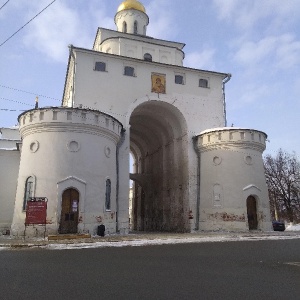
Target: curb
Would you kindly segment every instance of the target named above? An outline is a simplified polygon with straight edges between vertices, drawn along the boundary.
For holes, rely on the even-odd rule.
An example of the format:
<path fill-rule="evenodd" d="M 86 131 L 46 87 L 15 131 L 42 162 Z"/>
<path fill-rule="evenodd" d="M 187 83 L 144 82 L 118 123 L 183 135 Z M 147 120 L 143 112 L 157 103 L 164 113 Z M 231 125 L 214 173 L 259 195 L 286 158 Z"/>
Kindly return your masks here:
<path fill-rule="evenodd" d="M 240 240 L 269 240 L 273 238 L 274 240 L 279 239 L 289 239 L 291 238 L 300 239 L 300 231 L 290 231 L 288 232 L 267 232 L 263 233 L 261 232 L 257 233 L 241 232 L 214 232 L 179 234 L 150 233 L 140 234 L 116 235 L 100 237 L 98 236 L 91 237 L 90 235 L 77 235 L 49 236 L 42 240 L 35 240 L 31 239 L 27 241 L 26 240 L 5 238 L 0 236 L 0 248 L 13 249 L 21 249 L 28 248 L 45 247 L 49 245 L 60 245 L 84 244 L 107 243 L 114 243 L 146 241 L 161 240 L 167 241 L 172 239 L 177 241 L 182 240 L 182 244 L 186 239 L 192 240 L 193 238 L 197 242 L 202 239 L 210 239 L 213 241 L 217 238 L 223 238 L 225 242 L 227 237 L 228 241 L 237 238 Z"/>

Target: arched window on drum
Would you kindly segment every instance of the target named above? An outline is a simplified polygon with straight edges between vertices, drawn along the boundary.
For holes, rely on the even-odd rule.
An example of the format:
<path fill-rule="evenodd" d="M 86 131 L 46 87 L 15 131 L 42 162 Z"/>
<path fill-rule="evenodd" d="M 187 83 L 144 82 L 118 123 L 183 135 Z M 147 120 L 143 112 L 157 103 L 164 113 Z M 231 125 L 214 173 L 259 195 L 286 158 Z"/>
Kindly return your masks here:
<path fill-rule="evenodd" d="M 105 209 L 106 211 L 110 211 L 111 209 L 111 181 L 112 180 L 108 179 L 106 181 L 106 186 L 105 203 Z"/>
<path fill-rule="evenodd" d="M 34 192 L 35 178 L 32 176 L 30 176 L 26 179 L 25 184 L 25 188 L 23 202 L 23 211 L 27 210 L 26 209 L 26 207 L 28 200 L 32 197 L 34 197 Z"/>

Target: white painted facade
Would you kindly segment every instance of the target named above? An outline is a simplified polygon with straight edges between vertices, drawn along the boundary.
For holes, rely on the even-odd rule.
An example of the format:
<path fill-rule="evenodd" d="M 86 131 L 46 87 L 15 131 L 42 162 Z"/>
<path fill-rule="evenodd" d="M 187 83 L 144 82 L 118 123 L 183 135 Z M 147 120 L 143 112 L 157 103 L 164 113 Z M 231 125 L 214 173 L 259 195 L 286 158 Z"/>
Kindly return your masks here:
<path fill-rule="evenodd" d="M 197 146 L 201 160 L 200 162 L 201 172 L 200 199 L 200 227 L 203 230 L 219 230 L 223 229 L 244 231 L 248 229 L 247 218 L 247 206 L 246 202 L 248 197 L 254 197 L 257 202 L 257 209 L 258 229 L 263 231 L 270 230 L 270 211 L 268 199 L 268 194 L 265 181 L 262 154 L 266 146 L 266 134 L 260 131 L 249 129 L 228 127 L 230 128 L 218 128 L 200 133 Z"/>
<path fill-rule="evenodd" d="M 26 212 L 23 207 L 25 183 L 28 177 L 34 177 L 34 186 L 33 197 L 44 197 L 48 198 L 47 209 L 47 234 L 57 234 L 61 217 L 62 195 L 67 188 L 75 188 L 79 193 L 78 209 L 79 213 L 78 232 L 95 234 L 96 226 L 104 222 L 108 232 L 116 232 L 116 184 L 116 146 L 120 138 L 122 126 L 118 121 L 111 117 L 96 111 L 62 108 L 46 108 L 29 111 L 19 117 L 22 146 L 19 176 L 19 184 L 17 189 L 13 223 L 11 229 L 12 235 L 19 235 L 23 233 Z M 105 210 L 105 183 L 107 179 L 111 179 L 112 187 L 111 196 L 112 202 L 109 210 Z M 27 230 L 43 231 L 45 226 L 36 226 Z"/>
<path fill-rule="evenodd" d="M 17 127 L 15 128 L 0 128 L 0 192 L 1 190 L 0 199 L 0 234 L 6 234 L 9 232 L 12 221 L 13 215 L 15 195 L 17 186 L 17 180 L 19 167 L 20 157 L 20 153 L 17 146 L 21 143 L 20 138 L 19 132 Z"/>
<path fill-rule="evenodd" d="M 36 109 L 23 113 L 19 118 L 22 147 L 14 214 L 11 230 L 13 235 L 24 235 L 25 210 L 23 205 L 26 181 L 30 176 L 35 197 L 48 197 L 47 233 L 62 233 L 62 225 L 69 221 L 70 214 L 64 212 L 67 192 L 74 193 L 78 206 L 76 218 L 76 232 L 96 234 L 98 225 L 104 224 L 108 232 L 128 233 L 129 229 L 129 214 L 133 230 L 189 232 L 203 230 L 271 230 L 268 194 L 263 170 L 262 153 L 265 148 L 266 134 L 257 130 L 226 127 L 226 119 L 224 86 L 231 78 L 230 74 L 195 69 L 183 67 L 183 43 L 160 40 L 145 36 L 149 19 L 142 4 L 134 0 L 127 0 L 121 4 L 115 17 L 117 31 L 99 28 L 96 35 L 93 50 L 71 46 L 63 98 L 62 107 Z M 129 178 L 134 181 L 132 192 L 132 209 L 129 213 Z M 107 211 L 107 182 L 108 178 L 110 183 L 110 206 Z M 40 226 L 33 226 L 27 234 L 32 235 L 44 228 Z M 129 164 L 130 152 L 134 158 L 134 169 L 130 175 Z"/>

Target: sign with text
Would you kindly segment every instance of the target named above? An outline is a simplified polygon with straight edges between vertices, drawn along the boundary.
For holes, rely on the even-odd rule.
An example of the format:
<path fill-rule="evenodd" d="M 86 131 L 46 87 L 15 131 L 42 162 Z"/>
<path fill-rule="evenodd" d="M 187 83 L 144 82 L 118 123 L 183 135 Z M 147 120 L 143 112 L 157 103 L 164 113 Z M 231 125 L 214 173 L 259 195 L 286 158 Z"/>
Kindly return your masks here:
<path fill-rule="evenodd" d="M 37 198 L 37 200 L 32 200 L 27 202 L 26 215 L 25 225 L 44 224 L 46 224 L 47 209 L 47 205 L 46 198 Z"/>

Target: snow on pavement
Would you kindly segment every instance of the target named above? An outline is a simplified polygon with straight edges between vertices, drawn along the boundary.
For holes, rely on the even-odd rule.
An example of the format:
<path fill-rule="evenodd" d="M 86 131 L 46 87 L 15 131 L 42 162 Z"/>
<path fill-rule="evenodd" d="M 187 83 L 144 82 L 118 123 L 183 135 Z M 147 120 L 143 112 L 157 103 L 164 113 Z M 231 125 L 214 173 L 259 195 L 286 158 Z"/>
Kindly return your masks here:
<path fill-rule="evenodd" d="M 300 231 L 300 224 L 296 224 L 298 225 L 289 225 L 287 226 L 285 231 Z"/>
<path fill-rule="evenodd" d="M 185 244 L 192 243 L 220 242 L 243 241 L 250 241 L 273 240 L 277 240 L 300 239 L 300 233 L 299 235 L 289 236 L 233 236 L 225 236 L 205 237 L 183 238 L 176 239 L 172 238 L 165 239 L 143 240 L 120 241 L 116 242 L 103 242 L 85 243 L 63 244 L 50 244 L 42 247 L 42 248 L 52 250 L 80 249 L 94 248 L 113 247 L 124 247 L 129 246 L 133 247 L 155 245 Z"/>
<path fill-rule="evenodd" d="M 147 239 L 141 239 L 122 241 L 105 241 L 85 243 L 81 242 L 40 245 L 29 244 L 28 246 L 32 248 L 38 248 L 52 250 L 82 249 L 93 248 L 116 247 L 124 247 L 129 246 L 134 247 L 154 245 L 163 245 L 195 243 L 220 242 L 245 241 L 279 240 L 300 239 L 300 234 L 287 235 L 283 235 L 277 234 L 272 232 L 267 235 L 257 235 L 248 233 L 240 234 L 233 234 L 235 233 L 227 234 L 210 236 L 179 238 L 173 238 L 169 237 L 165 238 Z M 300 224 L 296 225 L 291 225 L 287 226 L 286 231 L 293 231 L 295 232 L 300 231 Z M 0 251 L 10 249 L 10 247 L 0 247 Z"/>

